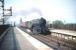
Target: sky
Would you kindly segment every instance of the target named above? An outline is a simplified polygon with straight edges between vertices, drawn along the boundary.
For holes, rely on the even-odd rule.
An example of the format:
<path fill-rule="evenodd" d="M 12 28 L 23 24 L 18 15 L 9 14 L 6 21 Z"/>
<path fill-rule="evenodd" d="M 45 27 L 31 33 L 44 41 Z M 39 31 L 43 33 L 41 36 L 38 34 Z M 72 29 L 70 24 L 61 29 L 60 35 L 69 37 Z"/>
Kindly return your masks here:
<path fill-rule="evenodd" d="M 19 21 L 21 17 L 23 20 L 23 21 L 27 21 L 38 18 L 42 17 L 46 19 L 46 20 L 51 22 L 56 20 L 60 20 L 66 23 L 76 23 L 76 0 L 5 0 L 5 8 L 9 8 L 11 5 L 13 10 L 13 16 L 9 19 L 12 21 L 20 22 Z"/>

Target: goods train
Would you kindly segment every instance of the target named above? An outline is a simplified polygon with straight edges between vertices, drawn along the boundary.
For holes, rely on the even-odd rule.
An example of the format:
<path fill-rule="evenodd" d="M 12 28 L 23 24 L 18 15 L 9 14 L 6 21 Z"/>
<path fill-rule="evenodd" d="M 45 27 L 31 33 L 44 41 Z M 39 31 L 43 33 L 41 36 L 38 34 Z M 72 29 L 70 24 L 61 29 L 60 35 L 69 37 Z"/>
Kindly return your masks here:
<path fill-rule="evenodd" d="M 41 19 L 35 19 L 31 21 L 28 21 L 26 22 L 22 25 L 20 26 L 27 28 L 31 30 L 32 33 L 33 31 L 33 34 L 40 34 L 47 35 L 51 33 L 46 25 L 46 20 L 43 18 L 39 18 Z"/>

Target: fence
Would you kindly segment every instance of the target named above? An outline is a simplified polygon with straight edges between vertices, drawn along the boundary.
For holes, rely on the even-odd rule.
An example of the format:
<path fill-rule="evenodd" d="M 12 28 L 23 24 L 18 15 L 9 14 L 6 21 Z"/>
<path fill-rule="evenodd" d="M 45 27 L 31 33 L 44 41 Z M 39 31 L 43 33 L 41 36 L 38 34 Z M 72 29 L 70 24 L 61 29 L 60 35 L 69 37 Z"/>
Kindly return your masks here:
<path fill-rule="evenodd" d="M 67 24 L 60 26 L 50 24 L 50 28 L 62 29 L 71 30 L 72 30 L 76 31 L 76 24 Z"/>

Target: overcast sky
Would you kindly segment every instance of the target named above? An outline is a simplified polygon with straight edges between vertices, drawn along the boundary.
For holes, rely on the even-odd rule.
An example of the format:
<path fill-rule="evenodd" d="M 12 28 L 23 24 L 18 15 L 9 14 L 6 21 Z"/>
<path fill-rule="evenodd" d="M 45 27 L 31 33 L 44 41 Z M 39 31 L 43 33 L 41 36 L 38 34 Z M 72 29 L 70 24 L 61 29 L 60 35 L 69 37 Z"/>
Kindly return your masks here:
<path fill-rule="evenodd" d="M 16 19 L 17 19 L 17 17 L 23 17 L 24 20 L 31 20 L 31 19 L 35 19 L 35 18 L 44 17 L 46 20 L 48 20 L 48 21 L 54 21 L 54 20 L 62 20 L 62 21 L 65 21 L 66 23 L 76 23 L 76 0 L 5 0 L 5 4 L 6 4 L 7 9 L 9 7 L 12 6 L 13 9 L 13 17 L 16 17 Z M 18 19 L 19 20 L 19 18 Z M 17 20 L 16 21 L 17 21 Z"/>

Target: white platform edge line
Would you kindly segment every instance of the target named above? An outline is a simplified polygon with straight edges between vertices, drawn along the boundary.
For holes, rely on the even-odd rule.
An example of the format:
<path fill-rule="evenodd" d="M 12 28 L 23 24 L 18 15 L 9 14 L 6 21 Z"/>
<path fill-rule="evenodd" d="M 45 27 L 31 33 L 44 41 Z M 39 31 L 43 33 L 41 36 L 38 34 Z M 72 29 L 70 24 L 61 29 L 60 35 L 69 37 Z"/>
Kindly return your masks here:
<path fill-rule="evenodd" d="M 48 46 L 36 39 L 31 36 L 23 31 L 17 27 L 15 27 L 27 40 L 35 47 L 39 50 L 54 50 L 54 49 Z"/>

